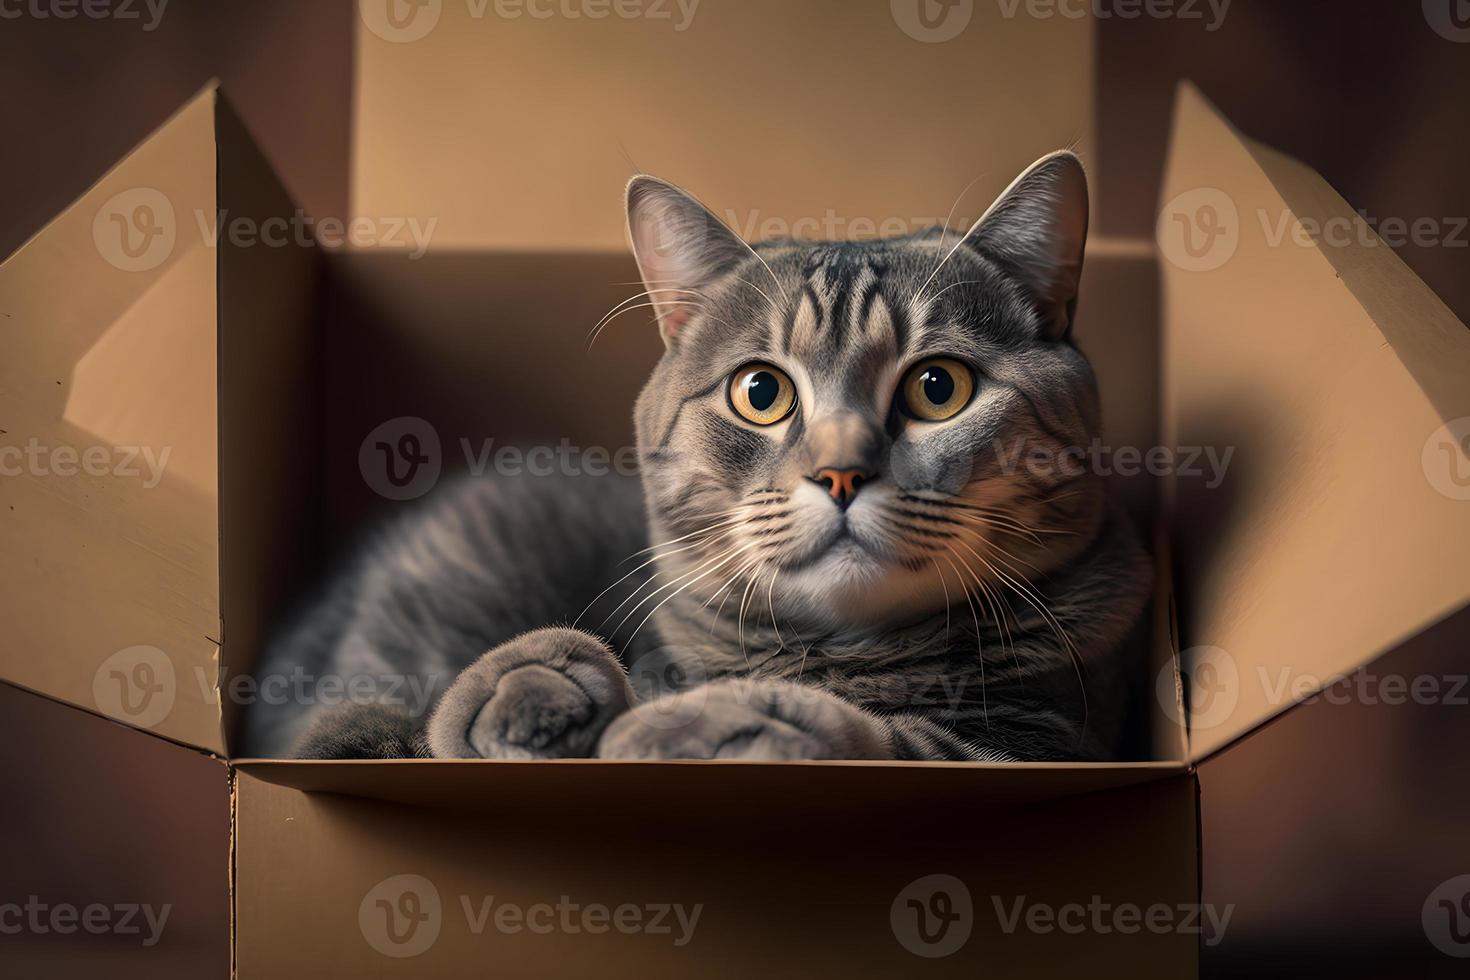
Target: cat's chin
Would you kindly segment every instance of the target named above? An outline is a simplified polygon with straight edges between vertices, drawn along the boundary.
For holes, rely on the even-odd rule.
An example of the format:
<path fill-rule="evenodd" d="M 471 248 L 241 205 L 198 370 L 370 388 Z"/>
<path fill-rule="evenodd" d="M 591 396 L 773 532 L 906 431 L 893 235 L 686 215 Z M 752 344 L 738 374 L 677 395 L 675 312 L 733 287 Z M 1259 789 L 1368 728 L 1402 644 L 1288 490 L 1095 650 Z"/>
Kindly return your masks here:
<path fill-rule="evenodd" d="M 911 621 L 944 608 L 943 592 L 925 571 L 915 572 L 877 554 L 852 535 L 843 535 L 817 556 L 797 568 L 782 572 L 778 588 L 803 604 L 807 610 L 834 624 L 867 625 Z"/>

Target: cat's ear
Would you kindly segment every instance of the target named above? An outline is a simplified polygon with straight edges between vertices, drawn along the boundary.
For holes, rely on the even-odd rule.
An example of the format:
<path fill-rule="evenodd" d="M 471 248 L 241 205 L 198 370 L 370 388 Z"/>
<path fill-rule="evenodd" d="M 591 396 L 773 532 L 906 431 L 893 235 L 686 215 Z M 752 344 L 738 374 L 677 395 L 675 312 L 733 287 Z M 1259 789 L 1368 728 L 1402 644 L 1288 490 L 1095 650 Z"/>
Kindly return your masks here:
<path fill-rule="evenodd" d="M 1089 203 L 1086 173 L 1075 153 L 1060 150 L 1036 161 L 1004 191 L 965 236 L 965 243 L 998 264 L 1024 284 L 1033 297 L 1044 320 L 1045 336 L 1057 340 L 1070 340 L 1087 235 Z"/>
<path fill-rule="evenodd" d="M 703 289 L 751 255 L 750 248 L 718 218 L 684 190 L 655 177 L 640 174 L 627 187 L 628 232 L 631 246 L 666 344 L 672 342 L 684 326 L 706 302 Z"/>

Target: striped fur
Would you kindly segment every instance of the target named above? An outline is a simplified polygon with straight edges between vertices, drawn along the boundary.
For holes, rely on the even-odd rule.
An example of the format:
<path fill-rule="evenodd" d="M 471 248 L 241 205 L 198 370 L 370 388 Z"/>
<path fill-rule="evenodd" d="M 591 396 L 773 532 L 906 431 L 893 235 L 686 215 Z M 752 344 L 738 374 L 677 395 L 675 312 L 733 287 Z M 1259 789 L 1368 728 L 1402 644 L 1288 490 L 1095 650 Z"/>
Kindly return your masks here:
<path fill-rule="evenodd" d="M 1074 157 L 1058 153 L 1033 166 L 966 235 L 941 229 L 879 242 L 742 242 L 678 188 L 644 177 L 630 187 L 630 233 L 668 348 L 636 405 L 644 514 L 614 510 L 626 496 L 549 483 L 534 491 L 483 480 L 403 526 L 338 586 L 346 596 L 308 616 L 285 660 L 310 647 L 315 661 L 454 677 L 430 721 L 396 715 L 398 754 L 522 757 L 597 753 L 611 757 L 695 756 L 1038 760 L 1114 758 L 1123 744 L 1131 679 L 1124 647 L 1149 595 L 1149 562 L 1094 471 L 1054 462 L 1101 433 L 1093 372 L 1070 338 L 1086 228 L 1086 186 Z M 938 354 L 973 366 L 977 390 L 966 408 L 945 422 L 919 422 L 900 413 L 895 393 L 910 367 Z M 795 381 L 798 406 L 785 421 L 760 428 L 733 412 L 727 392 L 732 371 L 754 360 L 775 365 Z M 298 713 L 280 732 L 312 731 L 304 749 L 314 755 L 362 753 L 361 728 L 385 725 L 382 707 Z M 520 631 L 567 621 L 560 598 L 613 584 L 646 534 L 656 559 L 603 598 L 612 615 L 579 624 L 594 634 Z M 845 509 L 836 506 L 813 473 L 857 460 L 873 475 Z M 288 740 L 261 721 L 262 742 L 277 750 Z M 536 591 L 511 615 L 502 594 L 524 595 Z M 551 508 L 561 517 L 529 525 L 528 515 Z"/>

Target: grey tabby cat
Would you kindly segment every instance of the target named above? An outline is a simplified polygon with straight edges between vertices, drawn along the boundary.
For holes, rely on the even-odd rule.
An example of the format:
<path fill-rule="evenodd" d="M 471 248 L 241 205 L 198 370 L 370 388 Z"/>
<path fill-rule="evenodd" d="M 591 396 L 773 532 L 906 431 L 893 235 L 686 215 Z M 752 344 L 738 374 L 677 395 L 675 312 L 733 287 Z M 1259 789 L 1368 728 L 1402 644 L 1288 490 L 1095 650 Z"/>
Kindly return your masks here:
<path fill-rule="evenodd" d="M 258 704 L 247 719 L 251 752 L 309 757 L 875 759 L 1025 761 L 1110 759 L 1121 751 L 1132 676 L 1125 646 L 1150 594 L 1150 563 L 1095 472 L 1077 465 L 1027 465 L 1091 443 L 1101 424 L 1094 374 L 1071 338 L 1088 214 L 1086 179 L 1078 159 L 1063 151 L 1038 160 L 963 237 L 942 229 L 874 242 L 743 241 L 684 191 L 645 175 L 628 186 L 630 238 L 667 348 L 635 407 L 642 481 L 471 479 L 386 531 L 269 654 L 261 673 L 415 678 L 433 689 L 431 715 L 391 701 L 335 706 Z M 585 606 L 621 598 L 609 617 L 566 627 Z M 651 558 L 626 561 L 651 542 Z"/>

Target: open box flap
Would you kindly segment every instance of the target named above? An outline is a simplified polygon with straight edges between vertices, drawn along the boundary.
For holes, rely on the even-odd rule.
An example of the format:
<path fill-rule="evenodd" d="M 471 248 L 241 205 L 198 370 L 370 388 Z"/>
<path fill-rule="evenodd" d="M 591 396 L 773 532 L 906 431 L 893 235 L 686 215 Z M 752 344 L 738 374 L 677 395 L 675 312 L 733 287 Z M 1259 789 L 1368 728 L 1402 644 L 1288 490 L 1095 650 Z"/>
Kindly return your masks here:
<path fill-rule="evenodd" d="M 279 492 L 290 476 L 308 485 L 314 426 L 304 425 L 309 323 L 314 308 L 314 253 L 291 232 L 294 208 L 212 83 L 0 267 L 0 517 L 0 612 L 7 634 L 0 646 L 0 679 L 191 746 L 223 755 L 226 748 L 220 679 L 232 660 L 249 660 L 277 591 L 292 586 L 306 545 L 293 495 Z"/>
<path fill-rule="evenodd" d="M 213 696 L 220 632 L 218 569 L 215 256 L 193 225 L 195 213 L 212 214 L 216 205 L 214 121 L 216 94 L 212 86 L 201 93 L 0 267 L 0 453 L 0 603 L 0 679 L 197 747 L 222 752 L 218 702 Z"/>
<path fill-rule="evenodd" d="M 1165 444 L 1231 452 L 1228 474 L 1218 486 L 1180 473 L 1170 482 L 1185 692 L 1190 705 L 1190 760 L 1200 760 L 1468 602 L 1470 587 L 1470 333 L 1327 183 L 1303 165 L 1241 137 L 1195 89 L 1184 84 L 1178 96 L 1158 230 L 1163 289 Z"/>

